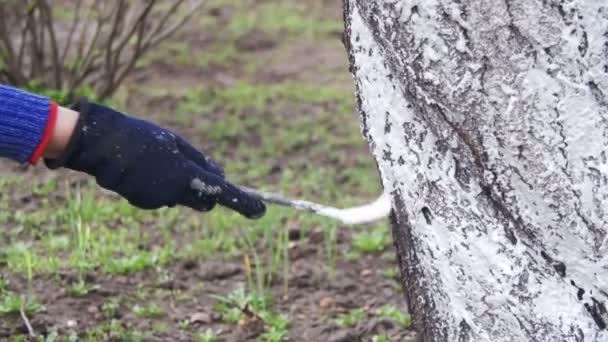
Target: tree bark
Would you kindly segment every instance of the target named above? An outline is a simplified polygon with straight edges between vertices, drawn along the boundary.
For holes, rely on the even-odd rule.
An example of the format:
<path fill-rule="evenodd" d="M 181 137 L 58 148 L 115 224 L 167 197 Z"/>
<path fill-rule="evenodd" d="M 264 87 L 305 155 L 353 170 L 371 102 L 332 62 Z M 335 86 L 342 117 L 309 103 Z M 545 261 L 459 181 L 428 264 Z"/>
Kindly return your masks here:
<path fill-rule="evenodd" d="M 344 0 L 346 29 L 344 38 L 357 88 L 363 132 L 378 163 L 384 186 L 393 196 L 393 233 L 405 290 L 421 341 L 608 341 L 608 52 L 608 2 L 600 0 Z"/>

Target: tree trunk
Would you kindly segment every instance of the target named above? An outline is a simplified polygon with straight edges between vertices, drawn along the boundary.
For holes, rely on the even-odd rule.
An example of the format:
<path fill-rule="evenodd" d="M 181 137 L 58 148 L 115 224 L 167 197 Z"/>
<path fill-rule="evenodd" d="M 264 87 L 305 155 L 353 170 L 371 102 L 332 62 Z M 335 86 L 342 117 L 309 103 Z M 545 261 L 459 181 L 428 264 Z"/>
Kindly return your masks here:
<path fill-rule="evenodd" d="M 393 233 L 405 290 L 421 341 L 608 341 L 608 92 L 608 1 L 594 0 L 345 0 L 346 43 L 357 88 L 364 134 L 377 161 L 385 187 L 393 196 Z"/>

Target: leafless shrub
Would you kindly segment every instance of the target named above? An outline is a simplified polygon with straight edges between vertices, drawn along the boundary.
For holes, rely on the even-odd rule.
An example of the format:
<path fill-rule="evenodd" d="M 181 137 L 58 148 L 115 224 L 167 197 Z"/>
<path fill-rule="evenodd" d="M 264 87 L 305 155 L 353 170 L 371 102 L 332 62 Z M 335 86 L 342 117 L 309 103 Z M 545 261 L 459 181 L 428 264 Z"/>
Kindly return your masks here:
<path fill-rule="evenodd" d="M 35 80 L 44 86 L 72 94 L 85 85 L 93 88 L 99 99 L 110 97 L 145 53 L 149 51 L 180 28 L 203 7 L 204 0 L 76 0 L 55 1 L 69 8 L 72 12 L 69 19 L 55 20 L 50 0 L 0 0 L 0 82 L 22 87 Z"/>

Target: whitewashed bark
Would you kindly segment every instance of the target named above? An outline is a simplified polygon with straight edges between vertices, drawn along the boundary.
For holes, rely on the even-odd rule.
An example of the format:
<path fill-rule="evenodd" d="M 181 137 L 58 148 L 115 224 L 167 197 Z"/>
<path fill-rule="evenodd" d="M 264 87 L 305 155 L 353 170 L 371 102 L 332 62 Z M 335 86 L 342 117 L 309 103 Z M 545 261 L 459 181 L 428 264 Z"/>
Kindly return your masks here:
<path fill-rule="evenodd" d="M 393 197 L 393 231 L 405 287 L 421 341 L 608 341 L 608 154 L 608 0 L 345 0 L 346 43 L 357 88 L 364 133 L 377 160 L 385 188 Z"/>

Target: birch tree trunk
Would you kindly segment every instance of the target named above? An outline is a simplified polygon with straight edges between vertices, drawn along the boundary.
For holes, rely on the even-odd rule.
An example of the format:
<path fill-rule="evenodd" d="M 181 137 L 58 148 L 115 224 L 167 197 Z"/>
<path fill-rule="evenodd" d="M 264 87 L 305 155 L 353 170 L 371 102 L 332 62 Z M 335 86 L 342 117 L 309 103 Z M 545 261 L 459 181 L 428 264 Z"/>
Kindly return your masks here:
<path fill-rule="evenodd" d="M 364 132 L 379 166 L 385 188 L 393 195 L 393 232 L 406 293 L 421 341 L 608 341 L 608 34 L 608 1 L 598 0 L 345 0 L 345 40 L 356 84 Z"/>

